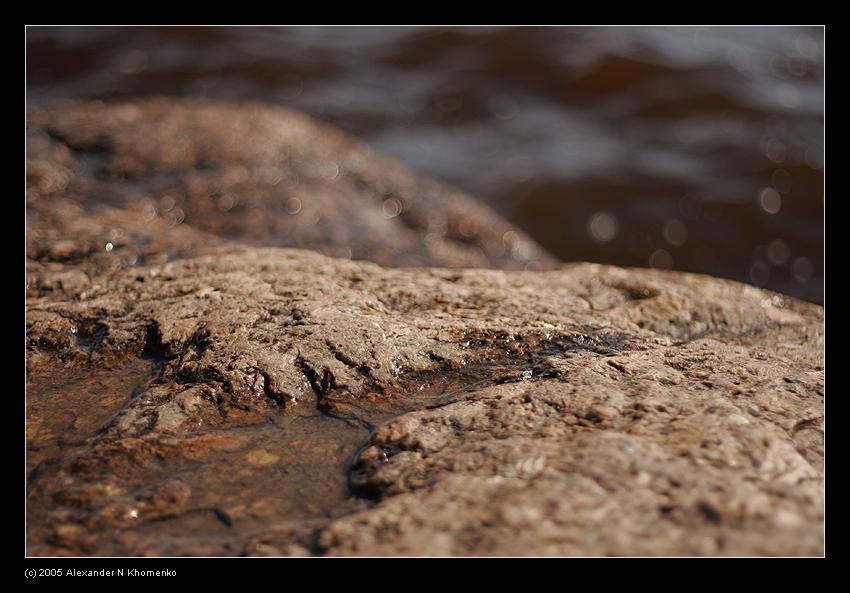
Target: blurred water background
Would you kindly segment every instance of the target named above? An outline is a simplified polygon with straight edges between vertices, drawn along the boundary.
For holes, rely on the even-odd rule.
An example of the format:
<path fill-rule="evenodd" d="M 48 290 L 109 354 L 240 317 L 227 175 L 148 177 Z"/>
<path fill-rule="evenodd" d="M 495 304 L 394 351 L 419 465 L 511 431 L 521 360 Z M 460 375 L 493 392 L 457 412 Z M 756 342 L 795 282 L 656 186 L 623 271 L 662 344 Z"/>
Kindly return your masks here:
<path fill-rule="evenodd" d="M 692 271 L 744 281 L 815 302 L 823 302 L 823 239 L 824 32 L 821 27 L 509 27 L 419 28 L 405 27 L 37 28 L 27 31 L 27 90 L 30 103 L 59 98 L 110 98 L 148 94 L 189 95 L 268 102 L 297 108 L 346 130 L 417 169 L 464 188 L 487 202 L 565 261 L 591 261 Z"/>

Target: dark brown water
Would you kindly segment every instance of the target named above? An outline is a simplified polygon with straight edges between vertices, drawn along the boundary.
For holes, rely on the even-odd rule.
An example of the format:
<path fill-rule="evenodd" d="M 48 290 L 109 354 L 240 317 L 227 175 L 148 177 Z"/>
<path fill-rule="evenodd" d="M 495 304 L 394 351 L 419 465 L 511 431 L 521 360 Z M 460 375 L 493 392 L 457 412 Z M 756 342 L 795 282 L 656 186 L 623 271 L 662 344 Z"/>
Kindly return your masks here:
<path fill-rule="evenodd" d="M 27 35 L 28 100 L 117 97 L 152 93 L 260 100 L 298 108 L 345 129 L 423 171 L 463 187 L 486 200 L 565 261 L 586 260 L 633 266 L 672 267 L 745 281 L 816 302 L 823 301 L 823 106 L 824 50 L 822 28 L 739 27 L 733 28 L 491 28 L 440 29 L 323 27 L 306 28 L 29 28 Z"/>

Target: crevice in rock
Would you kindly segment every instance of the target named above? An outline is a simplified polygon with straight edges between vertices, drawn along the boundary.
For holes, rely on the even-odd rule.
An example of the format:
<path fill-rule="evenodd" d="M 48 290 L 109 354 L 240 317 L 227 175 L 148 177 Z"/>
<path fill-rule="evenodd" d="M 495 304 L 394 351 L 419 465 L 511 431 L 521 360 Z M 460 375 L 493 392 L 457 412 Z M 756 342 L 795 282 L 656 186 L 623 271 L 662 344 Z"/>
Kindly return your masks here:
<path fill-rule="evenodd" d="M 375 383 L 371 370 L 368 365 L 356 362 L 342 352 L 334 343 L 327 339 L 325 343 L 332 354 L 338 360 L 361 375 L 369 379 L 373 383 Z"/>

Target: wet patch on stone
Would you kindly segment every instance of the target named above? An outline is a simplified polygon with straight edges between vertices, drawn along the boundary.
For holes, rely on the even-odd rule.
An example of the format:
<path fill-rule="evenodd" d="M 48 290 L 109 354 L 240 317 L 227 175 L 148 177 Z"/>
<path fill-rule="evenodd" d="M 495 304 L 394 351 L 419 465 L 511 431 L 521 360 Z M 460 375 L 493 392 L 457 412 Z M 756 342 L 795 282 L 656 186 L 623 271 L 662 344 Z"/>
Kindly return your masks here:
<path fill-rule="evenodd" d="M 272 528 L 318 520 L 319 524 L 350 511 L 347 473 L 353 454 L 368 436 L 367 430 L 309 410 L 270 418 L 266 422 L 243 426 L 235 426 L 160 439 L 149 455 L 135 462 L 116 457 L 118 475 L 122 476 L 123 492 L 98 500 L 93 508 L 86 508 L 80 518 L 94 534 L 117 526 L 130 533 L 128 541 L 101 539 L 88 553 L 125 553 L 138 548 L 152 547 L 158 555 L 176 552 L 172 545 L 194 550 L 205 542 L 216 541 L 222 545 L 235 536 L 251 536 Z M 113 452 L 107 449 L 97 454 L 108 457 Z M 101 480 L 97 471 L 92 477 L 93 482 Z"/>
<path fill-rule="evenodd" d="M 437 407 L 461 400 L 482 389 L 503 383 L 563 378 L 551 359 L 579 354 L 608 357 L 628 348 L 630 336 L 604 333 L 522 334 L 482 331 L 457 336 L 461 358 L 450 362 L 433 354 L 434 368 L 410 373 L 401 368 L 392 385 L 375 385 L 369 393 L 351 394 L 336 387 L 333 375 L 325 369 L 313 370 L 305 360 L 300 363 L 314 396 L 295 406 L 269 405 L 262 421 L 240 424 L 232 420 L 218 426 L 182 428 L 172 435 L 152 431 L 140 437 L 90 443 L 84 440 L 106 424 L 151 379 L 154 363 L 137 359 L 121 370 L 76 369 L 64 383 L 47 374 L 31 377 L 31 443 L 34 481 L 42 482 L 31 490 L 30 529 L 30 550 L 32 554 L 67 552 L 98 555 L 198 553 L 213 544 L 212 553 L 239 553 L 228 544 L 246 537 L 260 537 L 270 529 L 299 529 L 310 535 L 337 517 L 374 504 L 376 497 L 361 486 L 368 464 L 358 458 L 380 426 L 407 412 Z M 73 457 L 59 455 L 72 434 L 77 451 Z M 82 421 L 72 415 L 80 410 L 92 410 Z M 52 465 L 42 462 L 52 452 Z M 49 408 L 50 402 L 61 402 L 58 408 Z"/>
<path fill-rule="evenodd" d="M 44 483 L 54 477 L 59 468 L 66 464 L 82 451 L 91 439 L 100 431 L 151 382 L 157 372 L 157 362 L 147 359 L 134 359 L 95 368 L 86 365 L 57 367 L 50 365 L 31 370 L 27 375 L 26 400 L 26 423 L 27 445 L 26 466 L 28 489 L 28 520 L 30 525 L 39 523 L 49 505 L 41 496 Z"/>
<path fill-rule="evenodd" d="M 58 369 L 49 366 L 28 372 L 26 398 L 28 451 L 27 460 L 27 472 L 29 476 L 39 464 L 53 457 L 61 456 L 64 451 L 83 445 L 112 419 L 132 398 L 143 390 L 156 375 L 157 366 L 154 361 L 147 359 L 134 359 L 95 369 L 85 366 L 68 366 Z"/>

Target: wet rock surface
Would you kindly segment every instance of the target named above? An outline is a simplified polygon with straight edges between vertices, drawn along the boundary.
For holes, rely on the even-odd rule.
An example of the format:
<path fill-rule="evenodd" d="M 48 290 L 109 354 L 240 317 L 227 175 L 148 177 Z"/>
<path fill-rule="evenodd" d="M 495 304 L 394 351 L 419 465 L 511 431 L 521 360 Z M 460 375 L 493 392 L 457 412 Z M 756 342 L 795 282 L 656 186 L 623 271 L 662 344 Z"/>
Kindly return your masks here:
<path fill-rule="evenodd" d="M 577 264 L 543 272 L 453 269 L 451 265 L 548 266 L 546 257 L 525 259 L 524 237 L 464 197 L 426 181 L 427 192 L 407 171 L 366 156 L 361 169 L 375 174 L 359 191 L 338 156 L 339 174 L 324 185 L 319 174 L 303 173 L 335 149 L 307 148 L 312 123 L 293 114 L 251 107 L 229 112 L 219 104 L 156 100 L 113 106 L 81 104 L 31 113 L 28 203 L 28 286 L 27 315 L 28 553 L 32 555 L 763 555 L 817 555 L 823 552 L 823 308 L 736 283 L 688 274 Z M 330 223 L 314 239 L 273 206 L 272 190 L 233 192 L 254 205 L 235 217 L 216 216 L 191 189 L 193 174 L 209 181 L 236 161 L 253 173 L 293 150 L 308 187 L 300 202 L 329 188 L 366 196 L 377 213 L 393 198 L 409 213 L 428 200 L 450 228 L 458 207 L 482 224 L 469 242 L 407 229 L 397 244 L 380 234 L 346 234 L 360 223 Z M 293 245 L 301 241 L 332 254 L 341 246 L 386 264 L 443 266 L 406 270 L 265 245 Z M 150 198 L 151 189 L 167 181 L 185 192 Z M 226 113 L 240 115 L 224 134 L 213 122 Z M 379 191 L 384 174 L 398 184 L 391 199 Z M 380 223 L 390 229 L 400 213 Z"/>
<path fill-rule="evenodd" d="M 148 384 L 72 454 L 31 479 L 31 554 L 818 554 L 822 550 L 823 388 L 821 309 L 743 285 L 697 276 L 581 264 L 550 272 L 383 268 L 302 251 L 267 248 L 238 250 L 118 272 L 82 293 L 71 292 L 30 300 L 30 367 L 35 370 L 57 364 L 94 367 L 145 358 L 157 367 Z M 77 335 L 96 322 L 96 337 L 84 344 L 60 336 Z"/>

